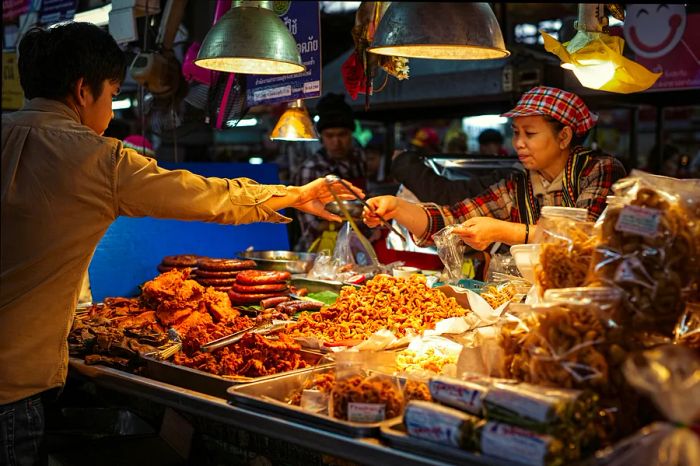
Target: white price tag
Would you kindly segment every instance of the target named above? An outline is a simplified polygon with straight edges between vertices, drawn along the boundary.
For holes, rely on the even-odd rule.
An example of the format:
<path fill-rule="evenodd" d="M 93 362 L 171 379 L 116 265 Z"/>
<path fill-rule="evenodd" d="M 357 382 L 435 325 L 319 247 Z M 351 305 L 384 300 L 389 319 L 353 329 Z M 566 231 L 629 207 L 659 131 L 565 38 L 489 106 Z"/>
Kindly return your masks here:
<path fill-rule="evenodd" d="M 650 237 L 656 236 L 661 215 L 661 211 L 657 209 L 647 208 L 631 205 L 625 205 L 620 213 L 615 228 L 618 231 L 645 236 Z"/>
<path fill-rule="evenodd" d="M 360 403 L 350 402 L 348 405 L 348 420 L 352 422 L 380 422 L 385 420 L 385 404 L 365 403 Z"/>

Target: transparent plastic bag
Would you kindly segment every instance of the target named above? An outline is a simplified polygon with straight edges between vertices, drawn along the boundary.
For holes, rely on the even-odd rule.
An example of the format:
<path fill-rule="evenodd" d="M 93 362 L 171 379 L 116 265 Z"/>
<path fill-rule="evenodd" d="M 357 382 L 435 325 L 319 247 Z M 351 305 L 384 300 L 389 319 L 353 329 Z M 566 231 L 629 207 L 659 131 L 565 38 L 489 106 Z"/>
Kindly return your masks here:
<path fill-rule="evenodd" d="M 587 281 L 591 285 L 616 286 L 624 292 L 624 302 L 627 318 L 626 324 L 637 330 L 655 331 L 670 337 L 683 309 L 683 294 L 690 295 L 697 292 L 700 275 L 700 186 L 696 180 L 680 180 L 633 171 L 631 176 L 618 181 L 613 187 L 616 197 L 615 203 L 610 204 L 595 226 L 600 241 L 595 250 L 589 277 Z"/>
<path fill-rule="evenodd" d="M 309 271 L 307 275 L 308 278 L 322 280 L 336 280 L 339 269 L 342 264 L 333 258 L 328 251 L 322 251 L 317 254 L 312 267 Z"/>
<path fill-rule="evenodd" d="M 333 369 L 324 367 L 334 362 L 334 355 L 325 355 L 319 359 L 316 366 L 318 370 L 309 371 L 303 380 L 300 386 L 296 387 L 287 395 L 286 402 L 292 405 L 300 407 L 305 410 L 320 414 L 328 414 L 328 401 L 331 390 L 335 382 L 335 372 Z"/>
<path fill-rule="evenodd" d="M 692 303 L 688 302 L 685 307 L 685 310 L 681 318 L 674 331 L 674 343 L 688 347 L 696 350 L 700 350 L 700 303 L 696 302 Z"/>
<path fill-rule="evenodd" d="M 535 267 L 535 281 L 541 297 L 547 289 L 566 288 L 584 286 L 594 249 L 597 240 L 593 233 L 595 223 L 586 221 L 587 215 L 586 209 L 558 207 L 544 207 L 536 230 L 535 241 L 540 244 L 539 253 L 539 259 Z"/>
<path fill-rule="evenodd" d="M 630 384 L 642 393 L 650 397 L 669 422 L 656 422 L 642 429 L 630 437 L 596 455 L 599 464 L 614 466 L 632 465 L 639 466 L 686 466 L 697 465 L 700 461 L 700 437 L 697 432 L 697 424 L 700 419 L 700 357 L 696 351 L 677 345 L 667 345 L 639 353 L 627 360 L 624 367 L 624 373 Z"/>
<path fill-rule="evenodd" d="M 467 247 L 465 243 L 461 240 L 459 236 L 452 231 L 460 225 L 448 225 L 433 235 L 433 240 L 437 248 L 438 255 L 445 267 L 445 273 L 447 277 L 447 282 L 453 284 L 457 283 L 462 277 L 462 267 L 464 259 L 464 254 Z"/>
<path fill-rule="evenodd" d="M 333 259 L 341 264 L 355 264 L 359 266 L 369 266 L 378 264 L 375 252 L 368 240 L 359 232 L 355 230 L 349 222 L 345 222 L 342 226 L 338 234 L 333 255 Z"/>
<path fill-rule="evenodd" d="M 331 417 L 352 422 L 372 423 L 379 422 L 399 416 L 403 413 L 404 405 L 403 392 L 399 381 L 395 374 L 396 370 L 395 352 L 385 351 L 363 351 L 359 352 L 346 351 L 336 353 L 336 376 L 335 383 L 330 393 L 328 413 Z"/>

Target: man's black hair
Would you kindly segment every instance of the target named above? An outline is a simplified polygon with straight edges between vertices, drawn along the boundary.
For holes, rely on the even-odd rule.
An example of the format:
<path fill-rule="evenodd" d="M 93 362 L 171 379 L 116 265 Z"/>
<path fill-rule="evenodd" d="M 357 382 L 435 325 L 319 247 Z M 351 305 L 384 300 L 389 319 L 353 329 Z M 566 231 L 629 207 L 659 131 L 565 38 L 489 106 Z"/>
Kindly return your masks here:
<path fill-rule="evenodd" d="M 126 68 L 126 57 L 112 36 L 104 30 L 90 23 L 71 22 L 57 25 L 48 29 L 35 28 L 27 32 L 20 41 L 18 65 L 21 86 L 27 99 L 40 97 L 57 100 L 62 100 L 70 94 L 74 85 L 80 78 L 84 79 L 96 99 L 102 94 L 104 80 L 122 83 L 125 76 Z"/>

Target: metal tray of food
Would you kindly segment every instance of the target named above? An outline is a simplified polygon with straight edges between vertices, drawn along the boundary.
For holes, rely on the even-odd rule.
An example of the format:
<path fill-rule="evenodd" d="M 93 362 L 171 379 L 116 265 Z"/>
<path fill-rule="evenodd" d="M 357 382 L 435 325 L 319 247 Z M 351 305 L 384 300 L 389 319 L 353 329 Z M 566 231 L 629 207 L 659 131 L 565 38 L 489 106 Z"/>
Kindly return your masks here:
<path fill-rule="evenodd" d="M 485 456 L 479 453 L 471 452 L 447 445 L 429 441 L 419 438 L 409 436 L 406 432 L 402 419 L 384 421 L 380 427 L 380 436 L 387 444 L 398 449 L 407 451 L 421 455 L 434 458 L 446 463 L 497 466 L 513 465 L 515 462 L 489 456 Z"/>
<path fill-rule="evenodd" d="M 252 378 L 248 377 L 222 376 L 217 375 L 180 365 L 165 360 L 161 360 L 150 354 L 140 355 L 146 364 L 146 375 L 155 380 L 218 397 L 225 398 L 228 387 L 244 384 L 269 380 L 284 374 L 304 373 L 314 369 L 323 356 L 320 352 L 301 350 L 301 356 L 310 366 L 308 367 L 271 375 Z"/>
<path fill-rule="evenodd" d="M 313 253 L 309 253 L 279 250 L 273 250 L 257 251 L 253 250 L 251 251 L 245 251 L 237 253 L 237 256 L 242 259 L 250 259 L 256 262 L 259 269 L 266 270 L 287 271 L 291 273 L 306 273 L 312 268 L 316 255 Z"/>
<path fill-rule="evenodd" d="M 284 374 L 273 378 L 244 385 L 233 386 L 228 389 L 228 395 L 229 403 L 268 414 L 278 415 L 316 428 L 357 438 L 368 437 L 378 437 L 382 422 L 370 423 L 359 423 L 335 419 L 327 415 L 320 414 L 305 410 L 297 406 L 289 404 L 285 401 L 294 390 L 300 388 L 307 379 L 335 369 L 333 366 L 317 367 L 311 371 Z"/>
<path fill-rule="evenodd" d="M 338 281 L 321 280 L 302 277 L 293 277 L 291 280 L 291 285 L 298 289 L 305 288 L 311 293 L 325 291 L 330 291 L 340 293 L 340 290 L 345 286 L 350 286 Z"/>

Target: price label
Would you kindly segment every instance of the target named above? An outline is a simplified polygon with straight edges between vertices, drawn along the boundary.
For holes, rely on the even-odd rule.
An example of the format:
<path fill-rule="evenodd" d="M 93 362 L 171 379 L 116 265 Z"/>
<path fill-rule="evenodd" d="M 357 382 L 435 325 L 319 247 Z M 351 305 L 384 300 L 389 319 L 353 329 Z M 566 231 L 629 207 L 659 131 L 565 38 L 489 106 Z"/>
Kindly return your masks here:
<path fill-rule="evenodd" d="M 656 236 L 661 215 L 661 211 L 657 209 L 640 207 L 638 206 L 628 205 L 623 207 L 615 227 L 617 231 L 651 237 Z"/>

